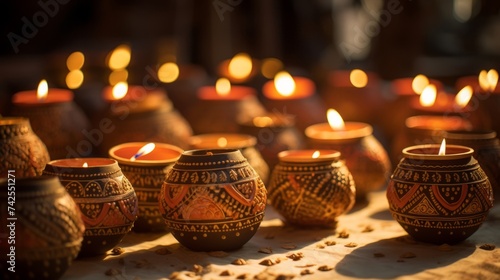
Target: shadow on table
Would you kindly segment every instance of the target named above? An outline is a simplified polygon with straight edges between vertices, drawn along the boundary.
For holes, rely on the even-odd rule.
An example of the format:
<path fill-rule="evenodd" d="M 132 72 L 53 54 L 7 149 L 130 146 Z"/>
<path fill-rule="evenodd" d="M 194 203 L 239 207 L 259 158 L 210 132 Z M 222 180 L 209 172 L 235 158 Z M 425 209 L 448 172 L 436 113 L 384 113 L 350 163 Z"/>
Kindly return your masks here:
<path fill-rule="evenodd" d="M 466 241 L 462 243 L 452 246 L 439 246 L 431 244 L 422 243 L 418 243 L 412 240 L 409 236 L 405 235 L 400 237 L 381 240 L 356 249 L 342 259 L 335 268 L 338 273 L 350 277 L 380 279 L 396 278 L 402 276 L 411 275 L 434 268 L 443 267 L 453 263 L 470 255 L 476 250 L 475 245 Z"/>

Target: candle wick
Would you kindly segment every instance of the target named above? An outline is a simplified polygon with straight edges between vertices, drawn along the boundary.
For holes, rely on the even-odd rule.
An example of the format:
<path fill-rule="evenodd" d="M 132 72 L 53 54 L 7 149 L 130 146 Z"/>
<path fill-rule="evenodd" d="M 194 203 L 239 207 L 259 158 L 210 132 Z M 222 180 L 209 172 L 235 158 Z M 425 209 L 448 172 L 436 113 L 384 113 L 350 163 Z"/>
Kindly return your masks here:
<path fill-rule="evenodd" d="M 131 161 L 135 161 L 137 158 L 141 157 L 144 153 L 145 152 L 140 152 L 136 154 L 130 158 Z"/>

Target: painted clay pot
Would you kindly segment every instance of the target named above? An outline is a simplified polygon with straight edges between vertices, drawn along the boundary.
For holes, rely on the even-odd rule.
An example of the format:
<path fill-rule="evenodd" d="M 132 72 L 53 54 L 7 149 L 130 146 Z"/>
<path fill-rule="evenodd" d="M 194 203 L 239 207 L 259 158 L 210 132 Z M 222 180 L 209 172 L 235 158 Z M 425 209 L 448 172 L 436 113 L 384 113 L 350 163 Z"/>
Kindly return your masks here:
<path fill-rule="evenodd" d="M 345 164 L 340 159 L 340 152 L 332 150 L 323 150 L 319 151 L 309 150 L 296 150 L 279 152 L 280 163 L 274 168 L 268 188 L 268 196 L 271 204 L 290 224 L 301 226 L 311 226 L 331 228 L 335 228 L 337 217 L 351 209 L 355 202 L 355 184 L 351 174 Z"/>
<path fill-rule="evenodd" d="M 466 146 L 472 148 L 474 151 L 473 157 L 477 160 L 487 176 L 492 186 L 495 198 L 500 198 L 500 141 L 497 137 L 496 132 L 492 131 L 480 131 L 475 130 L 471 131 L 461 131 L 445 132 L 444 137 L 449 144 L 453 144 Z"/>
<path fill-rule="evenodd" d="M 162 187 L 159 199 L 161 213 L 173 235 L 183 246 L 195 251 L 229 251 L 239 249 L 255 234 L 263 218 L 267 199 L 266 188 L 254 169 L 248 163 L 239 150 L 231 149 L 211 149 L 207 150 L 193 150 L 184 152 L 168 173 Z"/>
<path fill-rule="evenodd" d="M 62 184 L 73 198 L 79 207 L 85 226 L 84 238 L 79 256 L 87 256 L 103 254 L 117 245 L 131 229 L 137 217 L 138 205 L 138 199 L 130 182 L 123 174 L 117 162 L 113 159 L 101 158 L 76 158 L 72 159 L 63 159 L 51 161 L 45 167 L 44 174 L 58 176 Z M 83 167 L 85 162 L 89 167 Z"/>
<path fill-rule="evenodd" d="M 155 147 L 153 151 L 134 160 L 130 159 L 148 142 L 132 142 L 118 145 L 112 148 L 109 152 L 110 157 L 118 161 L 120 167 L 123 173 L 132 185 L 136 193 L 138 200 L 138 217 L 134 224 L 133 230 L 137 232 L 158 232 L 167 231 L 166 225 L 159 211 L 158 200 L 161 187 L 168 171 L 181 154 L 184 151 L 176 146 L 162 143 L 154 143 Z"/>
<path fill-rule="evenodd" d="M 329 127 L 328 123 L 318 124 L 308 127 L 305 132 L 309 140 L 311 148 L 318 149 L 332 149 L 340 152 L 341 156 L 352 175 L 356 184 L 356 195 L 358 200 L 366 199 L 368 192 L 377 191 L 385 187 L 389 178 L 391 170 L 391 163 L 387 153 L 381 143 L 372 135 L 373 129 L 369 124 L 357 122 L 345 122 L 346 129 L 342 131 L 334 131 Z"/>
<path fill-rule="evenodd" d="M 266 184 L 270 173 L 268 165 L 264 160 L 260 152 L 256 149 L 257 139 L 251 135 L 228 133 L 217 133 L 212 134 L 202 134 L 191 137 L 190 142 L 191 149 L 214 149 L 218 148 L 239 149 L 243 156 L 247 159 L 249 164 L 253 167 L 261 179 Z"/>
<path fill-rule="evenodd" d="M 50 155 L 50 159 L 66 158 L 69 154 L 68 150 L 77 148 L 78 144 L 82 141 L 86 141 L 86 134 L 90 126 L 90 122 L 83 111 L 73 100 L 73 93 L 68 90 L 51 88 L 49 94 L 58 94 L 58 92 L 64 93 L 69 96 L 68 100 L 40 105 L 25 105 L 14 102 L 15 104 L 12 110 L 12 115 L 29 118 L 33 130 L 45 144 Z M 24 92 L 20 92 L 16 94 L 21 94 Z"/>
<path fill-rule="evenodd" d="M 27 118 L 8 117 L 4 118 L 0 118 L 0 159 L 0 177 L 5 178 L 7 177 L 8 170 L 15 170 L 17 178 L 30 177 L 41 175 L 46 163 L 50 160 L 49 154 L 44 143 L 40 139 L 33 131 Z"/>
<path fill-rule="evenodd" d="M 0 192 L 0 217 L 5 224 L 0 229 L 0 249 L 2 253 L 0 257 L 0 266 L 2 279 L 57 279 L 61 277 L 77 256 L 80 250 L 83 238 L 84 226 L 77 206 L 56 177 L 50 176 L 41 176 L 29 178 L 17 178 L 17 171 L 7 178 L 0 179 L 0 184 L 3 188 Z M 14 264 L 15 273 L 7 270 Z M 10 192 L 15 193 L 15 201 L 10 199 L 14 197 Z"/>
<path fill-rule="evenodd" d="M 394 171 L 387 188 L 387 197 L 390 211 L 393 217 L 403 228 L 408 234 L 418 241 L 439 244 L 456 244 L 468 238 L 479 228 L 486 218 L 493 201 L 493 192 L 489 180 L 473 155 L 473 150 L 469 147 L 454 145 L 447 146 L 445 155 L 438 155 L 439 145 L 434 144 L 407 147 L 403 151 L 403 158 Z"/>

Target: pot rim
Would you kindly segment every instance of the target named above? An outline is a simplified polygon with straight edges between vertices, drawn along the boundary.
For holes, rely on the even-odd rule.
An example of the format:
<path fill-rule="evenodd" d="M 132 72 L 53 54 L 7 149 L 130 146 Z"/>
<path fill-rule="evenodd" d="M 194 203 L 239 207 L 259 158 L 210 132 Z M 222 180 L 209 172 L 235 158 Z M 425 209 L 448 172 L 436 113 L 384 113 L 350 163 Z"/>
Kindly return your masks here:
<path fill-rule="evenodd" d="M 119 164 L 123 164 L 137 166 L 153 166 L 164 165 L 168 164 L 173 163 L 178 160 L 184 151 L 184 150 L 177 146 L 165 143 L 155 142 L 126 142 L 128 143 L 123 143 L 115 146 L 111 148 L 108 152 L 108 154 L 112 159 L 116 160 Z M 178 156 L 174 158 L 162 159 L 155 160 L 141 159 L 139 158 L 134 161 L 130 161 L 130 157 L 125 157 L 117 155 L 116 152 L 121 149 L 128 146 L 139 145 L 137 146 L 141 147 L 149 143 L 154 143 L 156 147 L 173 151 L 174 153 L 178 153 Z M 135 155 L 132 154 L 131 157 Z"/>
<path fill-rule="evenodd" d="M 373 131 L 373 128 L 370 124 L 362 122 L 352 122 L 350 121 L 345 123 L 347 127 L 351 126 L 351 128 L 347 130 L 341 130 L 337 131 L 331 130 L 329 123 L 321 123 L 312 125 L 306 128 L 305 133 L 307 137 L 313 140 L 323 142 L 335 142 L 345 140 L 349 140 L 360 139 L 372 135 Z"/>
<path fill-rule="evenodd" d="M 446 155 L 437 155 L 440 148 L 440 144 L 425 144 L 423 145 L 417 145 L 404 148 L 402 152 L 404 157 L 412 159 L 427 160 L 439 160 L 444 161 L 449 160 L 462 159 L 472 157 L 474 150 L 470 147 L 458 145 L 446 145 Z M 433 153 L 424 153 L 424 151 L 428 151 Z M 414 151 L 422 151 L 422 153 L 418 153 Z"/>
<path fill-rule="evenodd" d="M 339 159 L 341 154 L 339 151 L 330 149 L 321 149 L 316 150 L 312 149 L 305 149 L 301 150 L 289 150 L 283 151 L 278 153 L 278 157 L 280 161 L 284 162 L 305 163 L 310 163 L 328 161 L 334 161 Z M 317 157 L 313 157 L 313 153 L 320 152 Z"/>
<path fill-rule="evenodd" d="M 466 130 L 460 130 L 458 131 L 446 131 L 444 137 L 448 139 L 461 140 L 481 140 L 492 139 L 496 138 L 497 134 L 494 130 L 474 130 L 470 131 Z"/>
<path fill-rule="evenodd" d="M 15 125 L 29 123 L 29 119 L 25 117 L 1 117 L 0 120 L 0 126 Z"/>

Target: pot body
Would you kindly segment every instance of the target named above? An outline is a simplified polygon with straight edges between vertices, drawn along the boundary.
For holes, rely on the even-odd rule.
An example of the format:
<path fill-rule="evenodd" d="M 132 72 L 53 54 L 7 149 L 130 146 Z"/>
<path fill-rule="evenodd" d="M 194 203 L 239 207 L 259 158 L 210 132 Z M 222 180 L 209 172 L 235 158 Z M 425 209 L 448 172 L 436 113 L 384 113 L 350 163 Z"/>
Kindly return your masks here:
<path fill-rule="evenodd" d="M 3 187 L 0 193 L 0 218 L 8 224 L 0 228 L 0 248 L 3 253 L 0 257 L 0 269 L 4 279 L 57 279 L 61 277 L 77 256 L 82 244 L 84 226 L 77 206 L 56 177 L 42 176 L 24 179 L 11 177 L 0 180 Z M 15 272 L 9 271 L 9 261 L 13 261 Z M 14 197 L 10 192 L 13 187 Z"/>
<path fill-rule="evenodd" d="M 239 150 L 228 149 L 194 150 L 184 152 L 168 173 L 162 187 L 159 199 L 161 213 L 173 235 L 183 246 L 195 251 L 228 251 L 240 248 L 255 234 L 263 218 L 267 199 L 267 194 L 264 184 L 256 172 L 248 163 Z"/>
<path fill-rule="evenodd" d="M 336 226 L 336 218 L 351 209 L 355 202 L 355 184 L 351 174 L 345 164 L 337 158 L 331 160 L 315 162 L 287 162 L 282 160 L 274 167 L 268 188 L 268 194 L 270 203 L 289 223 L 300 226 L 315 226 L 333 228 Z"/>
<path fill-rule="evenodd" d="M 131 229 L 137 217 L 138 201 L 136 194 L 130 182 L 123 174 L 116 161 L 111 159 L 87 158 L 83 159 L 54 160 L 46 164 L 44 174 L 57 176 L 63 185 L 78 205 L 86 228 L 80 256 L 87 256 L 103 254 L 117 245 Z M 96 161 L 97 167 L 89 163 L 89 168 L 77 167 L 68 167 L 64 161 L 73 161 L 83 160 Z"/>
<path fill-rule="evenodd" d="M 46 146 L 34 132 L 31 128 L 30 121 L 25 118 L 0 118 L 0 158 L 3 158 L 0 162 L 0 177 L 6 178 L 8 170 L 15 170 L 17 178 L 26 177 L 31 177 L 41 175 L 45 165 L 50 159 Z"/>
<path fill-rule="evenodd" d="M 484 172 L 473 157 L 469 156 L 465 158 L 449 160 L 426 160 L 404 157 L 393 172 L 387 190 L 387 197 L 389 204 L 389 209 L 394 219 L 416 240 L 426 242 L 438 244 L 454 244 L 463 241 L 475 232 L 486 218 L 487 214 L 492 206 L 493 195 L 491 186 Z"/>

